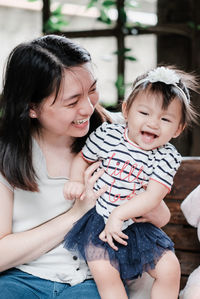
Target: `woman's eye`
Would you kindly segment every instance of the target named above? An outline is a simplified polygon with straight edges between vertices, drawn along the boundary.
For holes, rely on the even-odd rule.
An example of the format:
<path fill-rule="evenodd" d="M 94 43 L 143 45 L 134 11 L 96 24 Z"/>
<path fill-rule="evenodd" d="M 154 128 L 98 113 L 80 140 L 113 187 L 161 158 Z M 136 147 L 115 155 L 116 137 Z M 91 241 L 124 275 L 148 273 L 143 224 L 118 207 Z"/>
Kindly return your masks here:
<path fill-rule="evenodd" d="M 91 94 L 95 93 L 97 89 L 96 88 L 96 87 L 92 89 L 89 91 L 89 94 Z"/>
<path fill-rule="evenodd" d="M 65 106 L 67 107 L 73 107 L 74 106 L 79 102 L 77 101 L 70 103 Z"/>

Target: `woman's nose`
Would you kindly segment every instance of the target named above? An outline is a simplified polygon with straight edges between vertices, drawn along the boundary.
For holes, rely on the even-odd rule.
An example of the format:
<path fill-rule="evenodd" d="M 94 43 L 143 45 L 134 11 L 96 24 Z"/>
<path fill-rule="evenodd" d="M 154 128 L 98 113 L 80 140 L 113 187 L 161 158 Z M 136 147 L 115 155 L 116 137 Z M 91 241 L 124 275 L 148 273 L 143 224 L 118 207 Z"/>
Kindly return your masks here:
<path fill-rule="evenodd" d="M 94 110 L 94 106 L 93 106 L 89 97 L 87 96 L 85 97 L 84 97 L 80 103 L 80 111 L 79 109 L 80 114 L 85 115 L 90 115 L 92 114 Z"/>

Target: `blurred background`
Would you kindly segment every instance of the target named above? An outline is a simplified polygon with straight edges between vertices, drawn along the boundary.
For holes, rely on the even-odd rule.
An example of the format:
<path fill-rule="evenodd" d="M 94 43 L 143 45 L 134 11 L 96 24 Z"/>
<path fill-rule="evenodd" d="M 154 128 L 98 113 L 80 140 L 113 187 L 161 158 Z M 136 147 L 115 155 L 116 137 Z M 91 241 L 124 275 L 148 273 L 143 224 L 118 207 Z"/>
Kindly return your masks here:
<path fill-rule="evenodd" d="M 1 43 L 0 50 L 0 89 L 2 89 L 2 76 L 7 56 L 17 44 L 45 34 L 60 34 L 72 38 L 82 45 L 91 53 L 98 79 L 101 103 L 110 110 L 117 110 L 119 103 L 129 91 L 131 82 L 140 74 L 159 64 L 174 64 L 185 71 L 194 71 L 198 76 L 200 72 L 200 1 L 196 0 L 108 0 L 37 0 L 0 0 L 0 39 Z M 183 156 L 200 156 L 200 128 L 197 124 L 192 130 L 186 132 L 175 144 Z M 200 113 L 200 96 L 195 95 L 192 100 L 196 108 Z"/>

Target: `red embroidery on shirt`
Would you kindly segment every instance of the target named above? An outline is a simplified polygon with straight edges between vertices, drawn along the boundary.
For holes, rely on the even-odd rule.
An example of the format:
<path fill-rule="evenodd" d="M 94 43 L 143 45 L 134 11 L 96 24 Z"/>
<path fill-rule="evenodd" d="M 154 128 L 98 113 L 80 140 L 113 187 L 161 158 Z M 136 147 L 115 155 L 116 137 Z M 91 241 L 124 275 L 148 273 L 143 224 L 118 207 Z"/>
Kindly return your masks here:
<path fill-rule="evenodd" d="M 113 178 L 109 191 L 109 201 L 113 203 L 119 200 L 128 200 L 132 199 L 135 195 L 136 185 L 134 182 L 138 182 L 143 185 L 144 183 L 143 178 L 144 180 L 143 167 L 142 165 L 137 171 L 138 164 L 136 163 L 135 162 L 132 166 L 130 161 L 128 160 L 124 162 L 120 170 L 118 165 L 122 164 L 118 161 L 116 162 L 116 166 L 114 170 L 109 173 L 109 168 L 112 161 L 116 154 L 117 153 L 113 153 L 111 157 L 109 157 L 109 159 L 107 167 L 105 171 L 107 173 Z M 116 177 L 123 181 L 128 181 L 129 183 L 133 183 L 133 185 L 132 192 L 125 197 L 121 197 L 121 193 L 115 194 L 113 197 L 112 193 L 112 189 L 115 184 L 116 180 Z M 125 174 L 125 169 L 126 171 L 127 167 L 130 167 L 130 170 L 128 174 Z M 133 174 L 136 170 L 138 175 Z"/>
<path fill-rule="evenodd" d="M 121 194 L 119 193 L 120 194 L 115 194 L 113 198 L 112 198 L 111 194 L 112 192 L 112 188 L 115 183 L 115 179 L 113 179 L 113 181 L 110 187 L 109 194 L 109 201 L 113 203 L 119 200 L 129 200 L 131 199 L 136 195 L 135 190 L 135 183 L 134 186 L 133 191 L 128 195 L 125 197 L 121 198 Z"/>

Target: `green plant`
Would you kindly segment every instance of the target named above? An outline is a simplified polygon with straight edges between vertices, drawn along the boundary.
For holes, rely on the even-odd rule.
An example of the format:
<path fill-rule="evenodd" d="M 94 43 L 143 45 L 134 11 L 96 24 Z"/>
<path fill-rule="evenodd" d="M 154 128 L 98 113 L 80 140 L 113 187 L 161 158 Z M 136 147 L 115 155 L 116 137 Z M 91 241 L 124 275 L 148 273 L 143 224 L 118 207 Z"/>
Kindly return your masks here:
<path fill-rule="evenodd" d="M 195 23 L 191 21 L 187 23 L 189 27 L 190 28 L 194 30 L 195 30 L 199 31 L 200 29 L 200 24 L 195 24 Z"/>
<path fill-rule="evenodd" d="M 47 33 L 58 31 L 62 31 L 64 25 L 65 26 L 69 24 L 69 23 L 64 17 L 62 13 L 62 6 L 63 5 L 59 4 L 58 5 L 55 9 L 50 11 L 50 16 L 48 20 L 43 25 L 43 30 Z M 37 0 L 27 0 L 30 2 L 35 2 L 39 0 Z M 49 0 L 49 1 L 51 5 L 51 0 Z"/>
<path fill-rule="evenodd" d="M 62 12 L 62 6 L 60 3 L 55 10 L 51 11 L 51 13 L 50 17 L 44 25 L 44 31 L 48 33 L 50 32 L 61 31 L 62 31 L 63 27 L 69 24 L 69 22 L 65 20 L 63 15 Z M 34 1 L 36 0 L 31 0 Z"/>
<path fill-rule="evenodd" d="M 87 7 L 88 9 L 92 7 L 96 7 L 99 11 L 99 17 L 96 19 L 108 25 L 111 25 L 115 22 L 111 19 L 110 14 L 111 9 L 117 9 L 117 0 L 89 0 Z M 121 19 L 125 27 L 129 26 L 127 22 L 128 19 L 127 14 L 127 10 L 132 9 L 133 9 L 138 6 L 138 1 L 130 0 L 125 0 L 123 5 L 118 12 Z"/>

